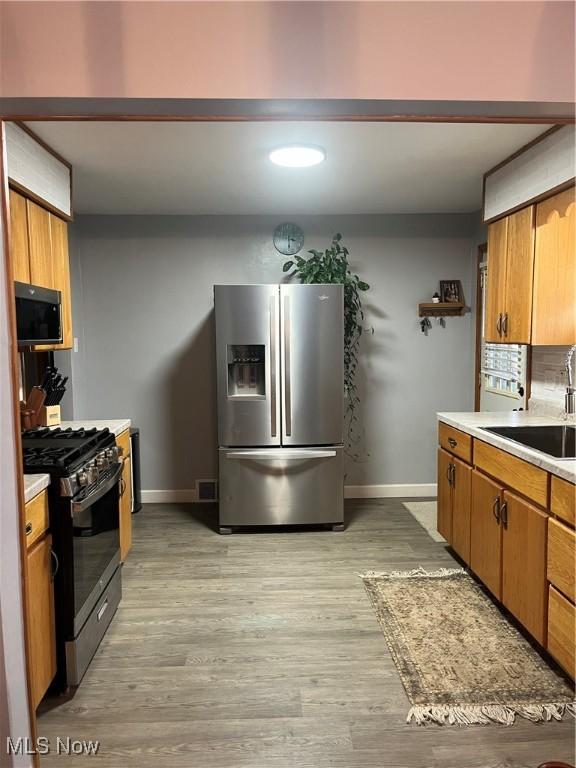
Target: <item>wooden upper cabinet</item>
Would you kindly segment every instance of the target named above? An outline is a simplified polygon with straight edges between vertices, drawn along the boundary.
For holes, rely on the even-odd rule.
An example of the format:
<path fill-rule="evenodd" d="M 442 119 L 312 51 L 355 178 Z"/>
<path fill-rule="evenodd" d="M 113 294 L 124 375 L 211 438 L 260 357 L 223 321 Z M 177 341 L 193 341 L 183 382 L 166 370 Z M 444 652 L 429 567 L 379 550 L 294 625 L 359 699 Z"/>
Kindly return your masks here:
<path fill-rule="evenodd" d="M 488 258 L 485 327 L 485 340 L 491 342 L 516 343 L 530 343 L 531 331 L 534 253 L 534 207 L 530 206 L 489 225 L 488 234 Z"/>
<path fill-rule="evenodd" d="M 575 189 L 572 187 L 537 205 L 536 214 L 535 259 L 535 278 L 533 304 L 533 320 L 532 341 L 533 345 L 570 345 L 576 343 L 576 214 Z"/>
<path fill-rule="evenodd" d="M 62 344 L 58 345 L 59 349 L 72 347 L 73 342 L 72 335 L 72 317 L 68 239 L 67 223 L 53 214 L 49 214 L 51 242 L 53 287 L 61 292 L 61 303 L 63 338 Z"/>
<path fill-rule="evenodd" d="M 546 572 L 547 515 L 509 491 L 505 491 L 502 512 L 502 602 L 541 645 L 546 643 L 547 585 Z"/>
<path fill-rule="evenodd" d="M 489 225 L 488 230 L 488 246 L 487 255 L 488 259 L 486 300 L 484 333 L 486 342 L 502 342 L 501 327 L 502 317 L 504 313 L 506 280 L 506 259 L 508 218 L 503 218 Z"/>
<path fill-rule="evenodd" d="M 50 227 L 50 213 L 45 209 L 27 199 L 28 233 L 30 256 L 30 282 L 35 285 L 51 288 L 55 288 L 52 260 L 51 234 Z"/>
<path fill-rule="evenodd" d="M 10 251 L 12 264 L 13 278 L 16 281 L 30 283 L 30 261 L 28 235 L 28 221 L 26 199 L 22 196 L 11 189 L 9 194 L 10 212 Z"/>
<path fill-rule="evenodd" d="M 530 343 L 532 320 L 532 305 L 534 262 L 534 206 L 530 206 L 508 216 L 507 244 L 506 294 L 502 332 L 503 338 L 507 343 Z"/>

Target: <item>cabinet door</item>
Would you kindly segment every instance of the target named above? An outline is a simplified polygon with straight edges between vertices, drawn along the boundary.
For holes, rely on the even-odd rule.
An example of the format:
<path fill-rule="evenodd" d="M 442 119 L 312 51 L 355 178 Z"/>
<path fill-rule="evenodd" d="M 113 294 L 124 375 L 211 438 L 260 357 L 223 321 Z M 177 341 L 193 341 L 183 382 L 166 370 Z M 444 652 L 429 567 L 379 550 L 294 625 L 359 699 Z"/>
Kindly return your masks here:
<path fill-rule="evenodd" d="M 121 560 L 124 561 L 132 546 L 132 494 L 131 471 L 131 458 L 129 455 L 124 458 L 123 468 L 121 477 L 120 498 L 120 552 Z"/>
<path fill-rule="evenodd" d="M 529 632 L 543 645 L 546 639 L 545 625 L 547 589 L 546 568 L 546 547 L 547 515 L 509 491 L 505 491 L 502 513 L 502 602 Z"/>
<path fill-rule="evenodd" d="M 72 329 L 71 296 L 67 223 L 53 214 L 49 214 L 50 222 L 53 282 L 53 287 L 61 292 L 61 302 L 63 338 L 63 343 L 54 347 L 58 349 L 72 348 Z"/>
<path fill-rule="evenodd" d="M 501 598 L 501 553 L 502 545 L 501 528 L 497 513 L 497 507 L 502 498 L 503 488 L 477 471 L 472 470 L 472 500 L 470 538 L 470 565 L 472 569 L 480 579 L 496 597 Z"/>
<path fill-rule="evenodd" d="M 26 592 L 27 600 L 28 650 L 30 665 L 33 706 L 36 708 L 47 690 L 56 673 L 56 655 L 54 609 L 54 599 L 51 558 L 52 536 L 47 535 L 32 547 L 27 554 Z"/>
<path fill-rule="evenodd" d="M 450 482 L 450 477 L 452 457 L 450 454 L 442 449 L 438 449 L 438 475 L 437 498 L 437 530 L 450 544 L 452 541 L 452 488 Z"/>
<path fill-rule="evenodd" d="M 471 492 L 472 468 L 460 460 L 453 458 L 452 462 L 454 466 L 453 475 L 452 502 L 452 547 L 466 563 L 470 564 L 470 535 L 471 513 Z"/>
<path fill-rule="evenodd" d="M 55 288 L 52 264 L 51 234 L 50 229 L 50 214 L 44 209 L 27 199 L 28 229 L 28 234 L 30 254 L 30 283 L 49 288 Z"/>
<path fill-rule="evenodd" d="M 13 277 L 15 281 L 30 283 L 30 265 L 28 235 L 28 228 L 26 199 L 11 189 L 9 194 L 10 210 L 10 251 L 13 273 Z"/>
<path fill-rule="evenodd" d="M 532 343 L 536 345 L 570 345 L 576 343 L 576 237 L 576 205 L 574 188 L 571 188 L 537 205 L 536 213 L 535 260 Z"/>
<path fill-rule="evenodd" d="M 505 311 L 505 300 L 507 249 L 507 238 L 508 218 L 504 218 L 489 225 L 488 230 L 488 241 L 487 260 L 485 324 L 484 332 L 486 342 L 499 342 L 504 340 L 499 330 L 501 316 Z"/>
<path fill-rule="evenodd" d="M 508 216 L 507 237 L 506 288 L 505 305 L 505 318 L 503 326 L 503 340 L 509 343 L 529 344 L 531 339 L 534 255 L 534 206 L 530 206 Z"/>

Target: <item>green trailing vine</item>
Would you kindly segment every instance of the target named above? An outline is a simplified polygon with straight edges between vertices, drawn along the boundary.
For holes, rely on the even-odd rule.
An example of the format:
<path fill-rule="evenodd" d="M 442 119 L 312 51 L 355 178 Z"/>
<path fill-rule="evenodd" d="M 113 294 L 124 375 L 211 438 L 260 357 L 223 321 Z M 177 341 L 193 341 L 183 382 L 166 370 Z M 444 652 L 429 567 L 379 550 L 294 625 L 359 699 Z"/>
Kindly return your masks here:
<path fill-rule="evenodd" d="M 308 258 L 297 256 L 283 264 L 283 272 L 305 284 L 342 284 L 344 288 L 344 382 L 346 402 L 346 415 L 348 439 L 347 444 L 348 453 L 354 458 L 359 458 L 352 448 L 360 438 L 355 436 L 357 432 L 358 420 L 356 409 L 360 402 L 356 380 L 358 368 L 358 355 L 361 336 L 364 330 L 364 313 L 361 300 L 361 294 L 369 290 L 370 286 L 351 271 L 348 259 L 349 251 L 342 243 L 342 235 L 338 233 L 333 236 L 331 247 L 326 248 L 324 252 L 312 249 L 307 252 L 312 255 Z"/>

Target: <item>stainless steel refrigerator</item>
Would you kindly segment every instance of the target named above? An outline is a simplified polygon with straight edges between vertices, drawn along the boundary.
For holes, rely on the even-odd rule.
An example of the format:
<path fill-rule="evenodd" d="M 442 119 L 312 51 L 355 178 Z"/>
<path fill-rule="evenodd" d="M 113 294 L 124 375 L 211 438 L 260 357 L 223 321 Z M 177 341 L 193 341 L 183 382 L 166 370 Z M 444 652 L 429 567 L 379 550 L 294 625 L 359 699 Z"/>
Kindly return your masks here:
<path fill-rule="evenodd" d="M 230 533 L 234 527 L 301 524 L 328 525 L 341 530 L 343 524 L 344 312 L 343 285 L 299 285 L 218 285 L 214 287 L 215 306 L 219 449 L 219 524 L 221 533 Z"/>

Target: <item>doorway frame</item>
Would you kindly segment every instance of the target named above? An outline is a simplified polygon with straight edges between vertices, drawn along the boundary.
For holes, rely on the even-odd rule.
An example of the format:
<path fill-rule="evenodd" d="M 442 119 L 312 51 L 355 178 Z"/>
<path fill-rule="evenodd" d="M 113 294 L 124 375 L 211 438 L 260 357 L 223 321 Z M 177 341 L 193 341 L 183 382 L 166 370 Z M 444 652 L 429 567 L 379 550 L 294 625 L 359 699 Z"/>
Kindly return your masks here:
<path fill-rule="evenodd" d="M 437 102 L 307 99 L 259 100 L 114 99 L 50 98 L 0 98 L 0 209 L 3 231 L 2 267 L 5 271 L 7 290 L 13 281 L 13 262 L 10 250 L 10 216 L 6 160 L 5 123 L 38 121 L 55 122 L 85 121 L 106 122 L 114 121 L 135 122 L 380 122 L 470 123 L 546 125 L 559 126 L 576 123 L 574 103 L 516 102 Z M 6 301 L 9 319 L 11 377 L 14 396 L 12 402 L 15 430 L 13 441 L 18 462 L 21 455 L 21 442 L 18 394 L 18 352 L 14 303 L 8 291 L 0 300 Z M 26 684 L 31 737 L 35 744 L 37 736 L 36 711 L 32 708 L 30 662 L 27 647 L 29 629 L 25 610 L 22 611 L 27 676 Z M 25 605 L 26 537 L 22 523 L 18 544 L 20 555 L 20 592 L 23 610 Z M 23 471 L 19 471 L 17 479 L 19 520 L 24 521 L 25 509 Z M 39 754 L 34 754 L 31 759 L 35 768 L 40 766 Z M 476 367 L 478 367 L 478 321 L 476 335 Z M 478 374 L 475 378 L 477 389 L 479 380 Z"/>

